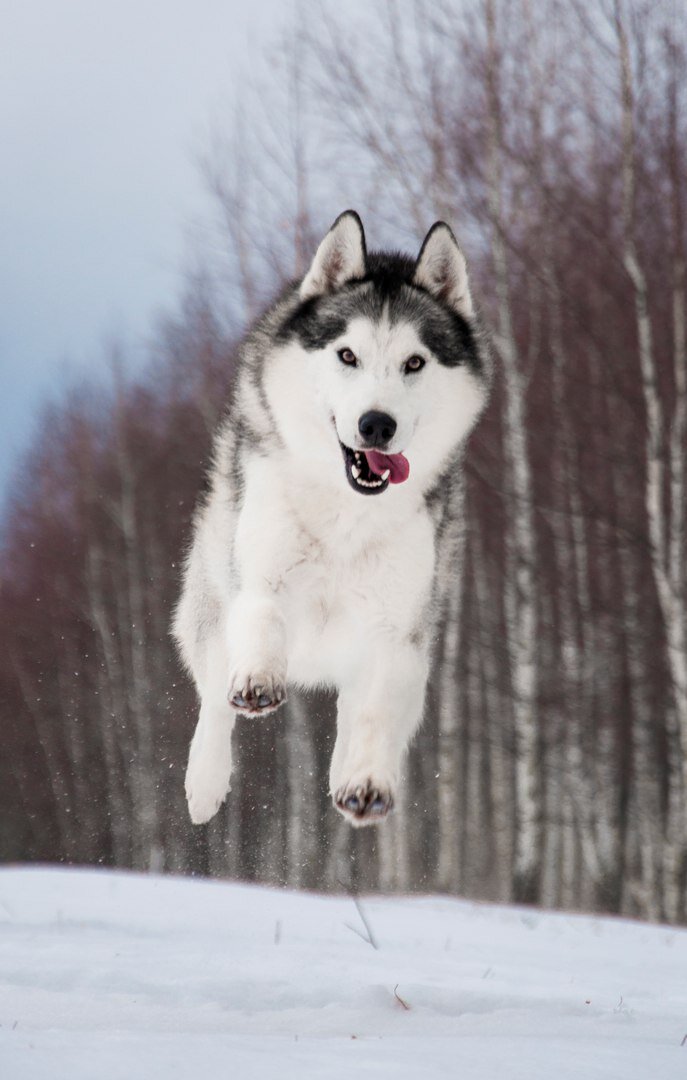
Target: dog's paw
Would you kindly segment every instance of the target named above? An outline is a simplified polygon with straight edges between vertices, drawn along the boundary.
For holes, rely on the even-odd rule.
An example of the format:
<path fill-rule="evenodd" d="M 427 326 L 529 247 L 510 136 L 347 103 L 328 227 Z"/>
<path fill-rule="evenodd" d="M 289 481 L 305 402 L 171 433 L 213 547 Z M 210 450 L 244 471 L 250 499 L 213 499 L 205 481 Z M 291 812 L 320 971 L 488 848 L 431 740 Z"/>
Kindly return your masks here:
<path fill-rule="evenodd" d="M 228 694 L 229 704 L 239 713 L 252 716 L 259 715 L 265 715 L 274 711 L 286 702 L 286 691 L 283 679 L 267 674 L 257 674 L 252 676 L 232 678 Z"/>
<path fill-rule="evenodd" d="M 393 796 L 389 787 L 377 784 L 370 779 L 360 784 L 352 783 L 341 787 L 334 794 L 334 804 L 337 810 L 354 826 L 376 825 L 384 820 L 393 807 Z"/>
<path fill-rule="evenodd" d="M 218 755 L 212 758 L 191 753 L 185 780 L 185 790 L 191 822 L 196 825 L 204 824 L 213 818 L 228 795 L 230 788 L 231 763 Z"/>

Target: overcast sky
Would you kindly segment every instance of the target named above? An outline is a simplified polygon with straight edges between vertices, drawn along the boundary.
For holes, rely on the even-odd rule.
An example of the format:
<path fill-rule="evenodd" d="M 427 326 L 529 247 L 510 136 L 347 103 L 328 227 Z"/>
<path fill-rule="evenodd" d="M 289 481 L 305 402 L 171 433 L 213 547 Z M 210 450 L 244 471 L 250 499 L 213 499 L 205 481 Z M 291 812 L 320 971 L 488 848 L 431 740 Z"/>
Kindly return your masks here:
<path fill-rule="evenodd" d="M 242 75 L 269 50 L 279 23 L 291 9 L 286 0 L 35 0 L 0 0 L 0 141 L 2 157 L 0 179 L 0 499 L 27 443 L 41 401 L 69 377 L 99 365 L 102 340 L 123 329 L 134 351 L 140 350 L 154 312 L 174 298 L 182 270 L 185 226 L 201 211 L 206 199 L 194 156 L 212 119 L 231 109 Z"/>

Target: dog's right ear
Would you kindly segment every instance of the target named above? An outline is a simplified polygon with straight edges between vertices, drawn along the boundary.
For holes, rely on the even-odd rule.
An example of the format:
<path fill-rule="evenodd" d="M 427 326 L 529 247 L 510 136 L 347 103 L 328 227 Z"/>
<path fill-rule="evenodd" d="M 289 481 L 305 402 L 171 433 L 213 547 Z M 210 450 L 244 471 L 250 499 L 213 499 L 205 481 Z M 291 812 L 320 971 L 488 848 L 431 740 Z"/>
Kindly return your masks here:
<path fill-rule="evenodd" d="M 366 270 L 366 247 L 363 227 L 359 215 L 354 210 L 347 210 L 338 217 L 329 231 L 320 244 L 310 268 L 300 287 L 300 297 L 304 300 L 320 295 L 334 292 L 348 281 L 364 277 Z"/>

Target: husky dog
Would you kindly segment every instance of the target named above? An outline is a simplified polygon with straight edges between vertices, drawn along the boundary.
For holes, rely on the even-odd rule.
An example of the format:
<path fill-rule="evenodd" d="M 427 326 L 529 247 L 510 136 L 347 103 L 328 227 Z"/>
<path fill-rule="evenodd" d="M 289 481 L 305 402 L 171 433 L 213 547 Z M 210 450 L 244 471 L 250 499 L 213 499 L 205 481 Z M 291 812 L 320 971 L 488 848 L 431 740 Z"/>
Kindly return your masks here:
<path fill-rule="evenodd" d="M 439 537 L 445 523 L 447 498 L 460 482 L 462 446 L 486 402 L 490 368 L 470 297 L 465 260 L 448 225 L 438 221 L 427 234 L 417 260 L 395 253 L 367 253 L 361 218 L 347 210 L 323 239 L 303 280 L 290 285 L 244 340 L 232 405 L 216 439 L 209 496 L 198 510 L 173 631 L 202 701 L 185 778 L 191 821 L 202 824 L 213 817 L 229 792 L 232 765 L 231 736 L 236 716 L 263 717 L 285 703 L 288 684 L 338 690 L 337 736 L 330 769 L 330 790 L 336 807 L 354 826 L 380 822 L 392 808 L 406 746 L 420 723 L 439 602 Z"/>

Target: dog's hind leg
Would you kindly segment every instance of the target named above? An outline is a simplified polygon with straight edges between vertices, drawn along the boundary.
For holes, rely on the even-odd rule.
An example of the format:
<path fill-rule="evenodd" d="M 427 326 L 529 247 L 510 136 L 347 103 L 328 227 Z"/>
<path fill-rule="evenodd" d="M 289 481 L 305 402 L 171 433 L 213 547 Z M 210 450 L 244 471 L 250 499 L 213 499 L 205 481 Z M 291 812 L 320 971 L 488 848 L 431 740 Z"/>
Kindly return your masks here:
<path fill-rule="evenodd" d="M 392 808 L 406 748 L 421 720 L 428 667 L 426 656 L 414 648 L 394 648 L 385 656 L 377 646 L 366 655 L 374 657 L 371 676 L 341 689 L 338 706 L 337 737 L 330 770 L 330 790 L 336 807 L 352 825 L 378 824 Z"/>
<path fill-rule="evenodd" d="M 191 744 L 185 782 L 185 787 L 190 816 L 194 824 L 201 824 L 210 820 L 216 813 L 229 792 L 232 766 L 231 740 L 236 714 L 227 701 L 227 660 L 226 645 L 221 634 L 216 632 L 206 646 L 204 661 L 196 679 L 201 699 L 200 715 Z"/>

